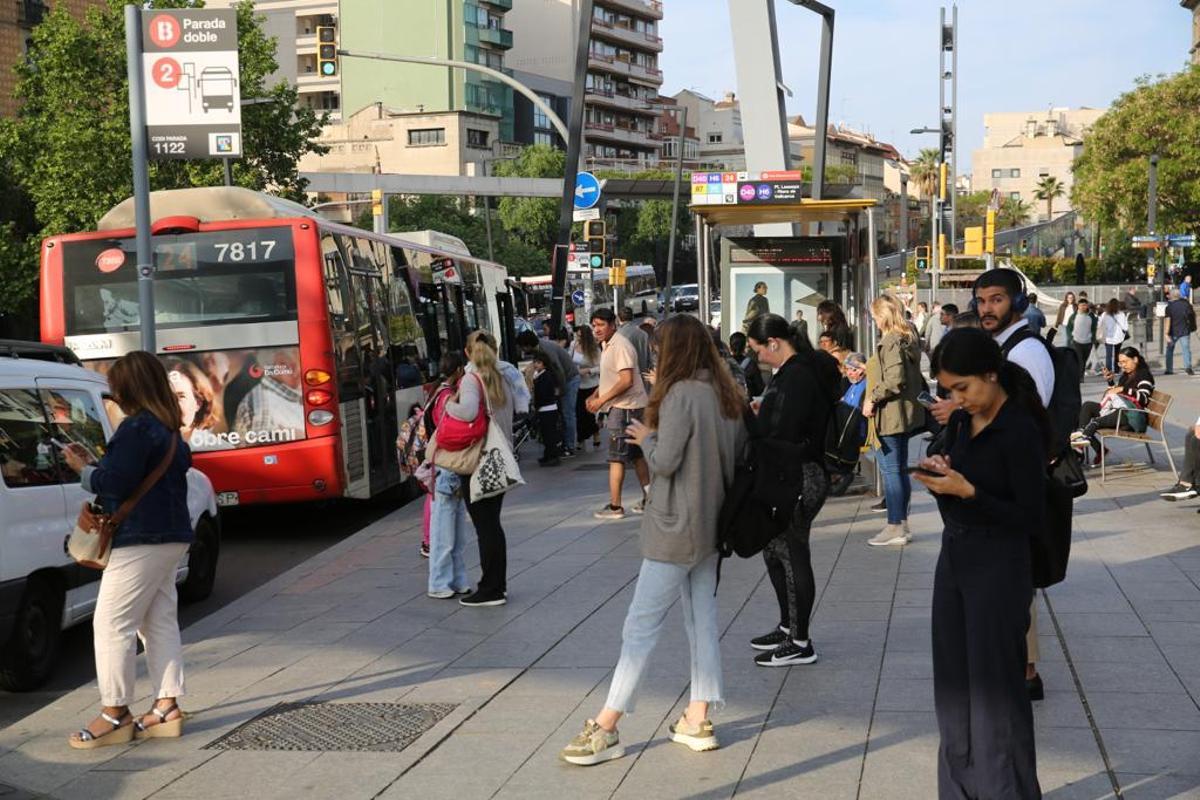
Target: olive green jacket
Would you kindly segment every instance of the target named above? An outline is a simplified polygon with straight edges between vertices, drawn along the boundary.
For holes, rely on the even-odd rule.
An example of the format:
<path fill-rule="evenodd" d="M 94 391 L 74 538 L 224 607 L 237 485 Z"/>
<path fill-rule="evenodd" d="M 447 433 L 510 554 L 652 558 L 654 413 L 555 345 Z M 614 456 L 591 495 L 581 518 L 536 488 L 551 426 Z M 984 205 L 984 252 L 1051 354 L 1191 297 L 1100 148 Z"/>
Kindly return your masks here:
<path fill-rule="evenodd" d="M 923 427 L 925 423 L 925 410 L 917 401 L 918 394 L 927 388 L 920 370 L 920 346 L 916 335 L 906 339 L 894 332 L 884 336 L 877 349 L 879 364 L 879 380 L 869 385 L 868 396 L 875 404 L 874 425 L 876 433 L 881 436 L 910 433 Z"/>

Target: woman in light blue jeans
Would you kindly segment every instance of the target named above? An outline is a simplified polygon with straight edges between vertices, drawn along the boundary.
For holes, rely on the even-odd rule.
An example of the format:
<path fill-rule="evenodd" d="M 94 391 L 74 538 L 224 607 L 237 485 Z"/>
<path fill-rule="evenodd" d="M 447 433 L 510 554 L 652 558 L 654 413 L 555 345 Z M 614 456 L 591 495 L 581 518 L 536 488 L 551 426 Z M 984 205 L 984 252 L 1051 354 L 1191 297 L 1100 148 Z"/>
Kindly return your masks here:
<path fill-rule="evenodd" d="M 469 489 L 462 477 L 446 469 L 436 468 L 430 524 L 429 573 L 427 595 L 433 599 L 448 599 L 471 592 L 465 564 L 465 549 L 470 532 L 465 496 Z M 454 394 L 464 372 L 465 357 L 457 352 L 444 355 L 439 366 L 444 379 L 430 403 L 430 416 L 435 428 L 445 413 L 445 404 Z"/>
<path fill-rule="evenodd" d="M 616 724 L 625 713 L 634 711 L 636 692 L 670 607 L 678 600 L 690 646 L 691 700 L 684 714 L 670 728 L 670 739 L 698 752 L 719 747 L 708 712 L 724 703 L 720 661 L 716 598 L 717 570 L 717 520 L 727 487 L 732 483 L 736 451 L 744 434 L 742 418 L 745 401 L 704 326 L 694 317 L 679 315 L 659 326 L 660 352 L 655 386 L 646 411 L 646 425 L 635 421 L 625 430 L 632 442 L 642 448 L 652 477 L 641 529 L 642 564 L 624 625 L 622 650 L 604 707 L 560 753 L 561 760 L 578 765 L 593 765 L 623 756 Z"/>

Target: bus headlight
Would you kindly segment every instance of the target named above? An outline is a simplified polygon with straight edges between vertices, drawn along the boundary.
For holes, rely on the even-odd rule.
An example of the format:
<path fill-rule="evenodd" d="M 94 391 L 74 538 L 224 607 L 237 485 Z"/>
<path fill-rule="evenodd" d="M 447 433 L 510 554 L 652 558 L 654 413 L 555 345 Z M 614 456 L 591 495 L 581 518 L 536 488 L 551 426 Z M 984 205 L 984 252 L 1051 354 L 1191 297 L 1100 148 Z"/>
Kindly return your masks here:
<path fill-rule="evenodd" d="M 322 409 L 310 411 L 307 417 L 309 424 L 316 426 L 323 426 L 332 422 L 334 418 L 333 412 Z"/>

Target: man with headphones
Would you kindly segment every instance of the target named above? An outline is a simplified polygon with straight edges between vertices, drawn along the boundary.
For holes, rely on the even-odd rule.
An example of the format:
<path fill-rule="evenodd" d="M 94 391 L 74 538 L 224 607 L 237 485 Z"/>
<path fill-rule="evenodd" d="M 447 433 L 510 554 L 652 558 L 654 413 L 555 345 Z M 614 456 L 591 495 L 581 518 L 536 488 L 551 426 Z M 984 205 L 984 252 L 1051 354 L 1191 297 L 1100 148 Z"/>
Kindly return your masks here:
<path fill-rule="evenodd" d="M 1050 406 L 1055 384 L 1055 368 L 1046 344 L 1029 326 L 1023 314 L 1030 307 L 1023 277 L 1015 270 L 995 268 L 984 272 L 975 281 L 969 308 L 978 314 L 982 328 L 991 335 L 1000 346 L 1004 356 L 1025 369 L 1033 379 L 1043 406 Z M 1044 698 L 1044 686 L 1035 666 L 1039 658 L 1037 631 L 1036 596 L 1031 607 L 1030 625 L 1027 635 L 1027 653 L 1026 683 L 1032 701 Z M 942 399 L 929 410 L 940 423 L 945 424 L 957 406 L 951 399 Z"/>

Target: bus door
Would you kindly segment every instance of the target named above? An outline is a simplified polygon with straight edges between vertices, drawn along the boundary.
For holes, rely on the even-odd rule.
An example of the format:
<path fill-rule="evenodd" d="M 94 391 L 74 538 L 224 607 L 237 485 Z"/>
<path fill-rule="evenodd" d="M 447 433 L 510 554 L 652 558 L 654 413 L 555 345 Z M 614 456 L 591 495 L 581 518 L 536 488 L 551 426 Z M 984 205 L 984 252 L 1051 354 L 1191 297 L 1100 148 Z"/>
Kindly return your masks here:
<path fill-rule="evenodd" d="M 516 342 L 515 319 L 515 311 L 512 293 L 504 292 L 499 292 L 495 295 L 499 314 L 499 323 L 501 334 L 500 346 L 501 350 L 501 357 L 515 365 L 520 363 L 520 353 Z"/>
<path fill-rule="evenodd" d="M 378 272 L 363 272 L 355 270 L 351 275 L 352 291 L 356 305 L 361 372 L 365 402 L 367 458 L 371 494 L 375 494 L 399 482 L 399 465 L 395 455 L 395 442 L 398 435 L 398 421 L 395 394 L 395 373 L 389 357 L 390 345 L 387 336 L 386 293 Z"/>
<path fill-rule="evenodd" d="M 465 289 L 461 284 L 450 284 L 442 283 L 442 287 L 450 325 L 457 339 L 459 349 L 465 348 L 467 332 L 472 329 L 471 320 L 473 316 L 468 313 L 469 309 Z"/>

